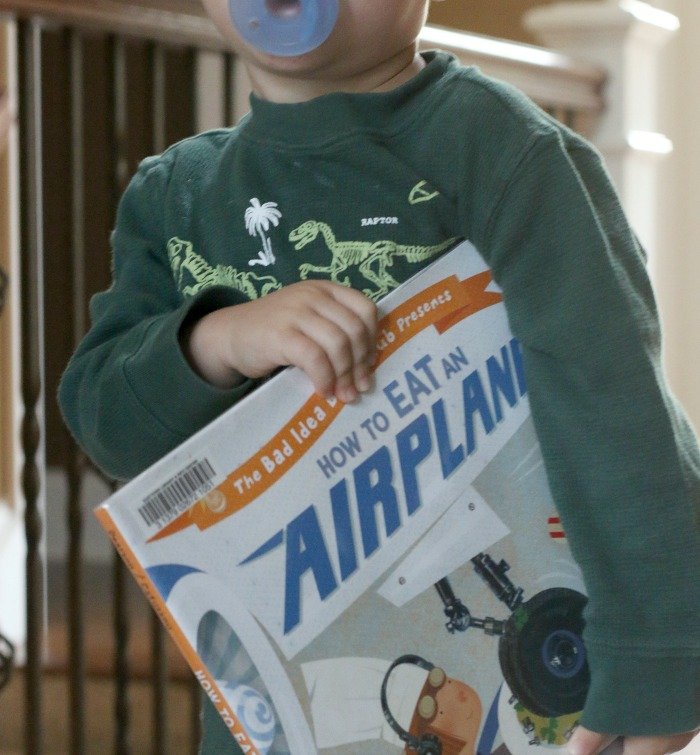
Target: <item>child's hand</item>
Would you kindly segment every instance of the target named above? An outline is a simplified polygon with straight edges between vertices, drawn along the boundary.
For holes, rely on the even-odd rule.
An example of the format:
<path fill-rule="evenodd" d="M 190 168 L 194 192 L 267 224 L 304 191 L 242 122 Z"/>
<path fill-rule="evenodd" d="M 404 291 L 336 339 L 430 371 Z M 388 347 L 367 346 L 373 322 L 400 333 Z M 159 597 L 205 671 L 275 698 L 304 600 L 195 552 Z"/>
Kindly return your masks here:
<path fill-rule="evenodd" d="M 622 755 L 665 755 L 679 751 L 688 745 L 697 733 L 696 731 L 681 734 L 661 736 L 636 736 L 623 738 L 621 751 Z M 570 755 L 597 755 L 616 740 L 618 736 L 595 733 L 579 726 L 569 741 L 567 750 Z"/>
<path fill-rule="evenodd" d="M 182 335 L 183 349 L 194 369 L 207 381 L 222 388 L 231 387 L 241 380 L 241 376 L 252 378 L 265 376 L 279 366 L 294 365 L 302 369 L 311 380 L 317 393 L 326 397 L 335 396 L 343 402 L 350 402 L 371 386 L 370 374 L 375 355 L 377 314 L 375 304 L 358 291 L 328 281 L 314 280 L 295 283 L 260 299 L 214 311 L 197 321 L 190 330 Z"/>

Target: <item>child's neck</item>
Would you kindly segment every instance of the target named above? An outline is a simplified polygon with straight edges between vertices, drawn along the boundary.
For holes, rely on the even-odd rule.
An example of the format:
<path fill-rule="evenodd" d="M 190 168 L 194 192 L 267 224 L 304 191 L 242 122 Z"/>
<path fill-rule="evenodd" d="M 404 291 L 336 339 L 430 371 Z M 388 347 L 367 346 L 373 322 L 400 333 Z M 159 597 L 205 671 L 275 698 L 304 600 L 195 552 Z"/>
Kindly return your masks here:
<path fill-rule="evenodd" d="M 337 92 L 346 92 L 357 93 L 390 91 L 409 80 L 425 67 L 425 62 L 416 50 L 414 46 L 369 69 L 357 72 L 350 76 L 319 75 L 315 72 L 307 76 L 297 75 L 293 72 L 271 70 L 253 65 L 247 66 L 254 92 L 261 99 L 281 103 L 298 103 L 307 101 L 322 95 Z"/>

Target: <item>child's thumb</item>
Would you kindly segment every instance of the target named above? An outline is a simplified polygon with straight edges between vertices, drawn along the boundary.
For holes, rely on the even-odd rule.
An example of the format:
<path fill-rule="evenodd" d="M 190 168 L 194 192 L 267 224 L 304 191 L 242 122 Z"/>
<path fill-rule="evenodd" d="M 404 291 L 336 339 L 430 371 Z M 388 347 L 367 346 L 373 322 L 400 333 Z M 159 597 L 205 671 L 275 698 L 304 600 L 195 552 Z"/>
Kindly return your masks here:
<path fill-rule="evenodd" d="M 568 743 L 567 750 L 568 755 L 597 755 L 616 739 L 616 736 L 593 732 L 580 726 L 576 729 Z"/>

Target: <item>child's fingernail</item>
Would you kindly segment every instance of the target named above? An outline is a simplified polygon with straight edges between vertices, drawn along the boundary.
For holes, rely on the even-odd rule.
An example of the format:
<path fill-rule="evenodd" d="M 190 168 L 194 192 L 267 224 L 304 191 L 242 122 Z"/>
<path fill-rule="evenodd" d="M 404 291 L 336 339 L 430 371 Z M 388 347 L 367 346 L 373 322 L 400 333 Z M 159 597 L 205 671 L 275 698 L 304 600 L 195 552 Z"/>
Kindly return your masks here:
<path fill-rule="evenodd" d="M 352 387 L 341 388 L 337 393 L 337 398 L 344 403 L 348 404 L 353 402 L 357 399 L 358 395 L 357 390 Z"/>
<path fill-rule="evenodd" d="M 370 390 L 372 383 L 372 381 L 369 375 L 364 374 L 360 375 L 356 381 L 356 385 L 357 389 L 361 392 L 366 392 Z"/>

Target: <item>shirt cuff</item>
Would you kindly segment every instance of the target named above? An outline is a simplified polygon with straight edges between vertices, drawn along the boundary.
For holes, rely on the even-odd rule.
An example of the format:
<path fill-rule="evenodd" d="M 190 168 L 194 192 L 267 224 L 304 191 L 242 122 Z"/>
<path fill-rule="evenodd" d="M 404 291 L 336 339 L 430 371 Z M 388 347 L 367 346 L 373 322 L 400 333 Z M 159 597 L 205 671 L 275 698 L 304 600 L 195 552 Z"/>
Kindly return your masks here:
<path fill-rule="evenodd" d="M 167 430 L 185 439 L 220 415 L 253 389 L 260 381 L 249 379 L 230 389 L 222 389 L 209 384 L 194 371 L 183 354 L 179 340 L 179 334 L 183 325 L 214 310 L 248 301 L 243 295 L 233 289 L 221 287 L 207 290 L 174 312 L 156 319 L 146 331 L 139 347 L 124 363 L 125 376 L 133 392 L 144 408 Z"/>
<path fill-rule="evenodd" d="M 627 736 L 666 735 L 692 731 L 700 725 L 700 658 L 691 654 L 675 657 L 648 657 L 627 655 L 623 652 L 614 655 L 589 653 L 588 657 L 591 674 L 591 683 L 581 724 L 591 731 Z"/>

